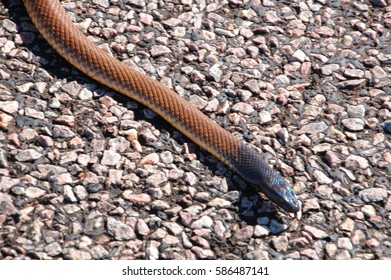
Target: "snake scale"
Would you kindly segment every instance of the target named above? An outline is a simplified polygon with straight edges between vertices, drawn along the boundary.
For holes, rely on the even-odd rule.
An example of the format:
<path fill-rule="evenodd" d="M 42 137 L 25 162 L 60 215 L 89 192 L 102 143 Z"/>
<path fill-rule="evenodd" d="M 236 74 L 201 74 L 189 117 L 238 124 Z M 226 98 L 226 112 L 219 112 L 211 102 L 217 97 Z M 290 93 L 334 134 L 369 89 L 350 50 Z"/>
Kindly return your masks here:
<path fill-rule="evenodd" d="M 223 162 L 239 174 L 242 178 L 256 186 L 257 190 L 264 193 L 269 199 L 287 212 L 296 213 L 300 211 L 300 204 L 289 182 L 272 169 L 262 155 L 258 153 L 232 135 L 206 116 L 199 110 L 176 93 L 162 84 L 142 74 L 121 62 L 100 49 L 83 34 L 72 22 L 67 13 L 58 0 L 23 0 L 24 4 L 31 19 L 40 33 L 59 54 L 75 67 L 88 76 L 106 86 L 148 107 L 164 118 L 169 123 L 190 139 Z"/>

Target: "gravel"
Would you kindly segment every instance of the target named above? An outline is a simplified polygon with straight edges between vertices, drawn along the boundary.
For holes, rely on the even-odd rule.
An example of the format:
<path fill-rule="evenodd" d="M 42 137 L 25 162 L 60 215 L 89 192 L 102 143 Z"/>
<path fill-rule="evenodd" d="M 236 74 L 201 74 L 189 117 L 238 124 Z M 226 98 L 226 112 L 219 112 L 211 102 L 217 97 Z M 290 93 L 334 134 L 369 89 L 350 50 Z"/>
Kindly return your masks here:
<path fill-rule="evenodd" d="M 6 0 L 0 4 L 0 259 L 391 259 L 391 48 L 391 8 L 386 1 L 306 1 L 236 0 L 216 1 L 184 0 L 175 2 L 131 0 L 120 4 L 115 1 L 68 1 L 63 3 L 84 33 L 97 44 L 125 63 L 171 87 L 234 135 L 264 152 L 270 163 L 291 181 L 303 205 L 302 219 L 297 221 L 252 190 L 250 185 L 215 158 L 187 139 L 149 109 L 100 85 L 78 72 L 51 49 L 33 27 L 20 2 Z"/>

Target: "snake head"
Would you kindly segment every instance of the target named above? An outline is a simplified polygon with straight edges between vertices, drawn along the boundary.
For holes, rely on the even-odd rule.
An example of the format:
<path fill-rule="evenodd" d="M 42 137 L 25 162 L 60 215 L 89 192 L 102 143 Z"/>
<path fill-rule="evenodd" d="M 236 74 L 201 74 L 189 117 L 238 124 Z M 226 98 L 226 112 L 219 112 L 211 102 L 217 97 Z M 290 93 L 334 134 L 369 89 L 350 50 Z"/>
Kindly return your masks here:
<path fill-rule="evenodd" d="M 301 209 L 301 205 L 294 192 L 290 183 L 275 172 L 272 172 L 276 174 L 274 174 L 270 177 L 270 181 L 265 184 L 261 184 L 260 188 L 265 195 L 273 202 L 280 207 L 286 211 L 290 213 L 298 213 Z"/>
<path fill-rule="evenodd" d="M 246 145 L 243 144 L 237 156 L 232 158 L 230 162 L 233 162 L 233 168 L 247 181 L 257 186 L 258 190 L 266 195 L 273 203 L 290 213 L 299 213 L 301 209 L 301 205 L 295 194 L 290 183 L 286 180 L 276 171 L 271 168 L 265 158 Z"/>

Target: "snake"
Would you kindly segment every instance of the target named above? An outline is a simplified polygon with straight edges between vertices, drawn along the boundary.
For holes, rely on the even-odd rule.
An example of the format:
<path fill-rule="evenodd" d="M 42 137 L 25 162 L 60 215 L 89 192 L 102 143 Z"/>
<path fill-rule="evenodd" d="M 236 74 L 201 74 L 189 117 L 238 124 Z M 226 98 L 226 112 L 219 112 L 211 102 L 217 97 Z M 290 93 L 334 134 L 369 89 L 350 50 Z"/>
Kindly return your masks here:
<path fill-rule="evenodd" d="M 291 183 L 278 172 L 269 166 L 268 162 L 263 154 L 255 150 L 243 141 L 238 139 L 203 113 L 197 108 L 170 88 L 125 64 L 101 49 L 85 36 L 73 23 L 69 15 L 58 0 L 22 0 L 30 18 L 37 29 L 42 36 L 56 52 L 77 69 L 99 83 L 136 101 L 152 110 L 192 141 L 217 158 L 238 174 L 246 181 L 255 187 L 256 191 L 265 194 L 270 201 L 287 212 L 295 215 L 301 210 L 301 203 L 298 199 Z"/>

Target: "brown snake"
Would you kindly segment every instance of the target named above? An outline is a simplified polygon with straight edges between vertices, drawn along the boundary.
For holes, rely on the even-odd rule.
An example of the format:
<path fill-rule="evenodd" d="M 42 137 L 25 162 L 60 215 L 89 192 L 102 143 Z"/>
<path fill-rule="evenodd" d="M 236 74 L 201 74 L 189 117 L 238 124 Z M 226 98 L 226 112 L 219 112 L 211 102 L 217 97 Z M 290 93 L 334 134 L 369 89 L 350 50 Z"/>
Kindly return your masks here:
<path fill-rule="evenodd" d="M 193 141 L 226 164 L 249 182 L 253 184 L 271 200 L 276 204 L 288 212 L 297 213 L 300 209 L 300 204 L 289 182 L 272 169 L 261 155 L 237 139 L 206 116 L 200 111 L 173 91 L 160 83 L 140 73 L 119 61 L 100 49 L 83 35 L 81 31 L 75 27 L 67 13 L 61 5 L 58 0 L 23 0 L 28 13 L 39 32 L 59 54 L 79 70 L 100 83 L 121 93 L 152 109 L 177 129 Z"/>

